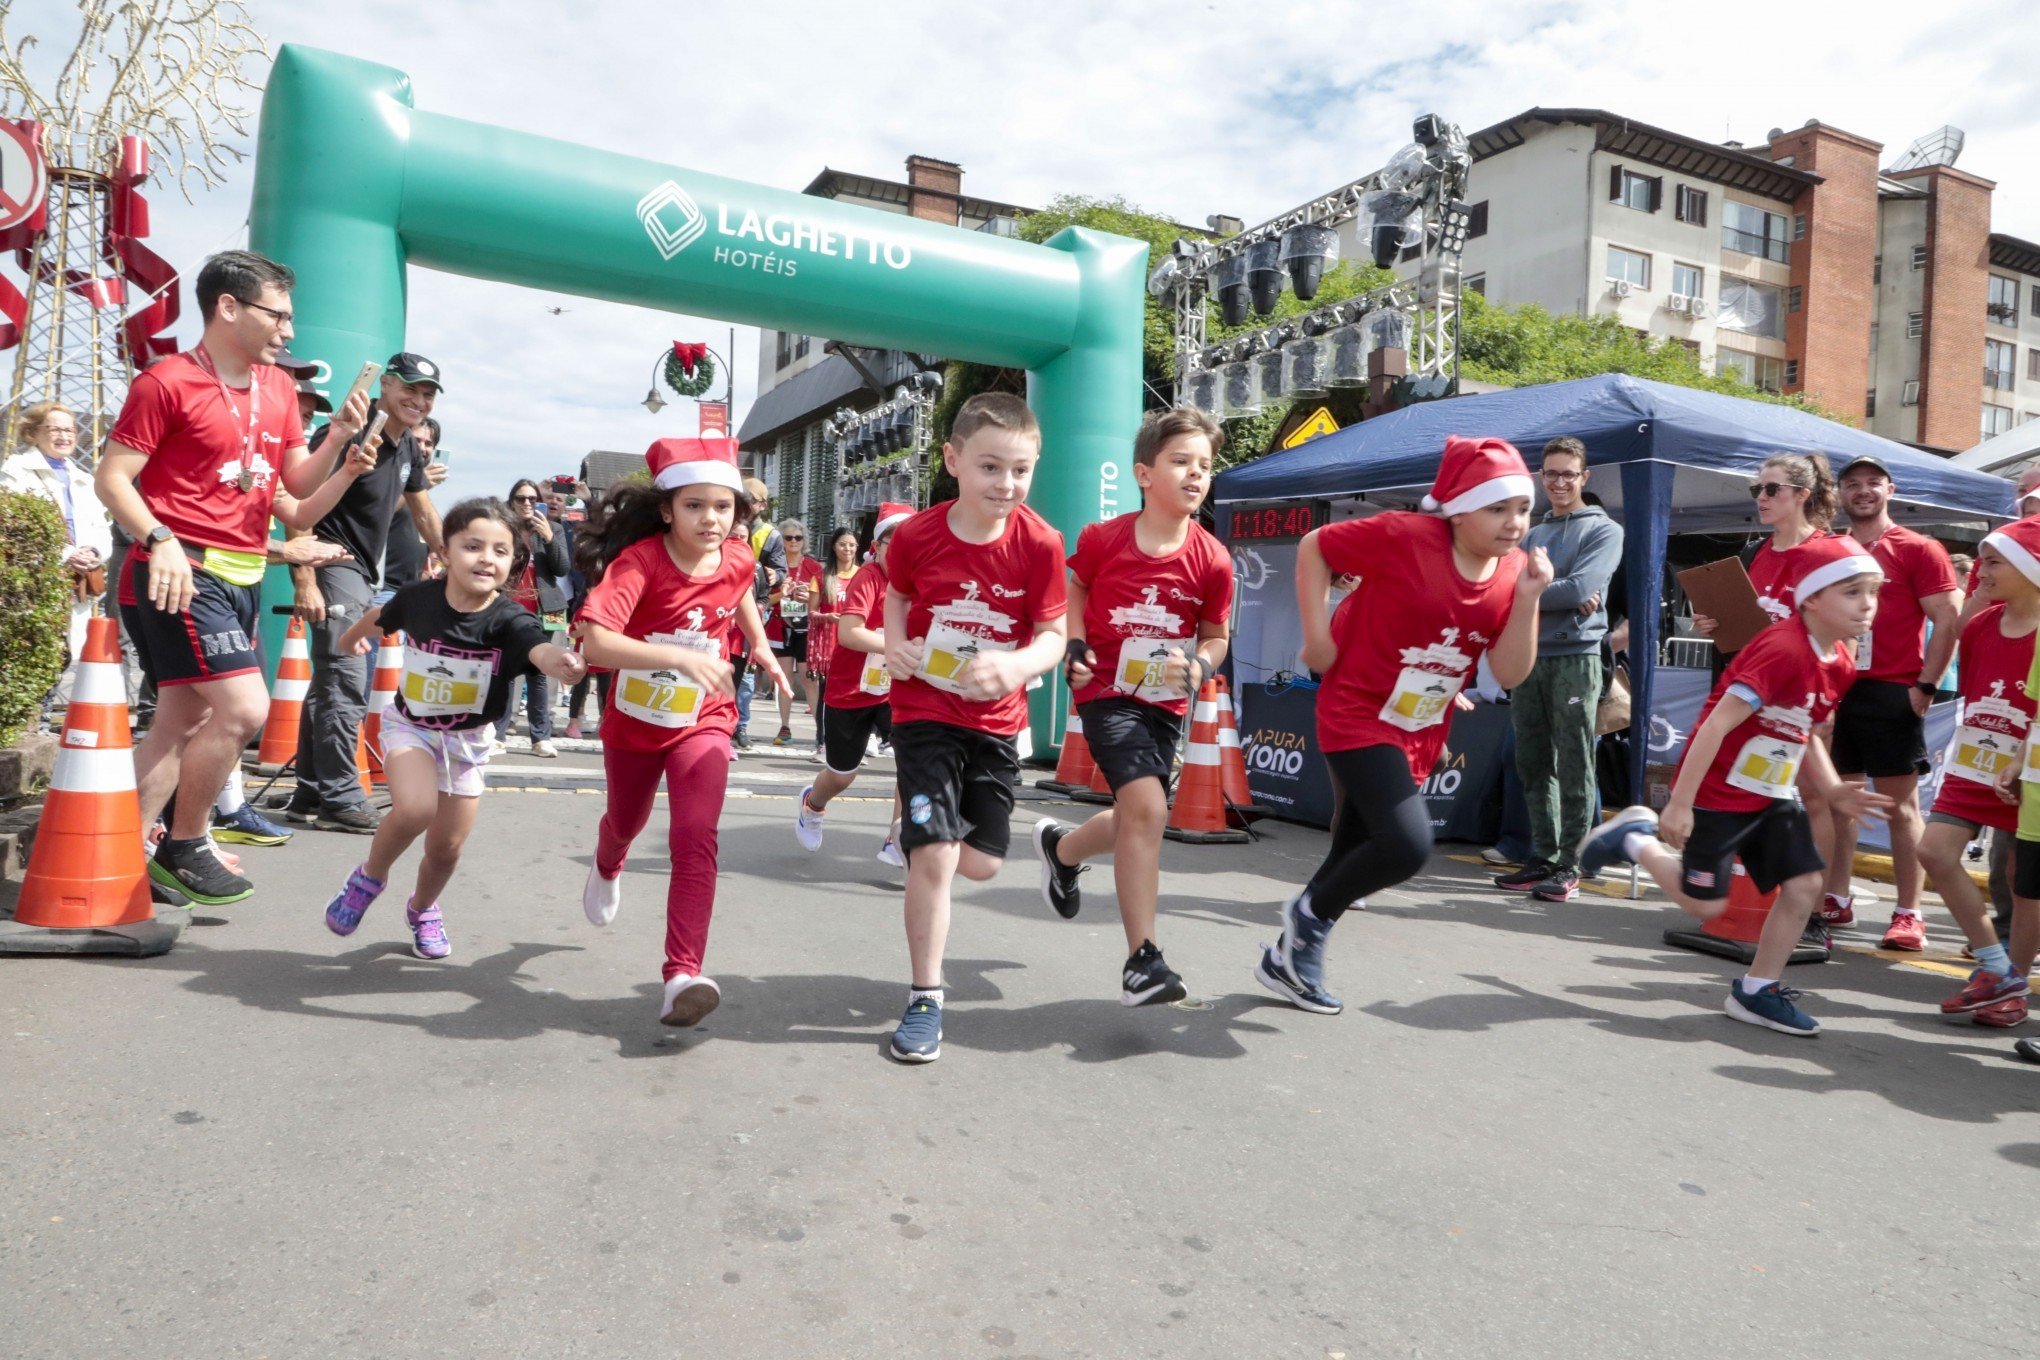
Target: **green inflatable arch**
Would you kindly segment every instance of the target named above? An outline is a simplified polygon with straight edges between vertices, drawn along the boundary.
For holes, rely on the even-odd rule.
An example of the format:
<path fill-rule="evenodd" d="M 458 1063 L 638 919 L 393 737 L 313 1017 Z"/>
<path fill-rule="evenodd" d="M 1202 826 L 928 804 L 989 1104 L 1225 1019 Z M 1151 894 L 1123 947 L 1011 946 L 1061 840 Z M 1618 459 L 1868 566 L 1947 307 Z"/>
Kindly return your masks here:
<path fill-rule="evenodd" d="M 297 271 L 295 351 L 345 376 L 404 347 L 408 265 L 772 328 L 1028 370 L 1030 402 L 1044 429 L 1044 461 L 1029 502 L 1072 541 L 1082 525 L 1139 508 L 1130 468 L 1131 438 L 1140 414 L 1145 243 L 1072 227 L 1039 246 L 751 184 L 415 109 L 409 79 L 395 69 L 328 51 L 284 45 L 263 95 L 251 220 L 251 246 Z M 1036 692 L 1032 728 L 1044 740 L 1061 729 L 1063 703 L 1053 683 Z"/>

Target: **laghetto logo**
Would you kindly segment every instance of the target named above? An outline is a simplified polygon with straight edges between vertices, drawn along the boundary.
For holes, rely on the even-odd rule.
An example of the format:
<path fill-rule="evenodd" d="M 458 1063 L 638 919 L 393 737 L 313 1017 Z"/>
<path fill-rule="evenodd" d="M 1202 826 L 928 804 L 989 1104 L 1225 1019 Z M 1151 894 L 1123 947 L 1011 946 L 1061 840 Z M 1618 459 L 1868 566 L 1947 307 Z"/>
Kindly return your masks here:
<path fill-rule="evenodd" d="M 904 270 L 912 263 L 911 246 L 890 236 L 841 223 L 829 223 L 781 213 L 765 213 L 716 201 L 712 205 L 714 233 L 725 243 L 714 247 L 714 263 L 787 277 L 795 276 L 804 260 L 812 264 L 817 257 Z M 639 199 L 635 211 L 653 245 L 665 260 L 672 260 L 710 230 L 710 217 L 683 188 L 669 179 Z"/>
<path fill-rule="evenodd" d="M 679 186 L 669 179 L 638 201 L 636 212 L 648 235 L 665 260 L 670 260 L 706 232 L 706 220 L 697 203 Z"/>

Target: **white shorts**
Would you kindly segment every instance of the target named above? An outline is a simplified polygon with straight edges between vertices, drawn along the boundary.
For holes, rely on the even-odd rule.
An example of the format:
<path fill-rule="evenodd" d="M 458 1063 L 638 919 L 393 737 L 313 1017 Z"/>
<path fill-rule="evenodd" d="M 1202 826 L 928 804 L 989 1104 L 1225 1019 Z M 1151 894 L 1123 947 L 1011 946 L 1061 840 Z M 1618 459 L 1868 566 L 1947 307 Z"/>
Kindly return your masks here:
<path fill-rule="evenodd" d="M 385 709 L 381 730 L 385 764 L 398 751 L 411 748 L 432 754 L 437 772 L 437 788 L 442 794 L 477 798 L 485 791 L 485 769 L 490 760 L 493 737 L 492 725 L 464 731 L 431 729 L 418 726 L 393 705 Z"/>

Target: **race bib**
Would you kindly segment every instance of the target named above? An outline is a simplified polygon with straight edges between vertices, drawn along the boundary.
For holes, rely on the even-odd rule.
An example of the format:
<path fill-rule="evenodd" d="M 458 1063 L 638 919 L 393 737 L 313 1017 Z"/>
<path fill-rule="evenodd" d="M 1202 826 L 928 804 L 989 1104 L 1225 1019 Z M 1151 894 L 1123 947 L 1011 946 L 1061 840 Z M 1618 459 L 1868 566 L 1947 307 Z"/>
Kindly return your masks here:
<path fill-rule="evenodd" d="M 878 697 L 888 696 L 891 686 L 891 677 L 881 655 L 867 654 L 860 672 L 858 688 L 860 693 Z"/>
<path fill-rule="evenodd" d="M 2032 739 L 2033 734 L 2029 733 L 2029 739 L 2024 748 L 2024 761 L 2020 776 L 2022 782 L 2040 784 L 2040 747 L 2036 747 Z"/>
<path fill-rule="evenodd" d="M 789 592 L 782 600 L 780 610 L 782 621 L 788 625 L 796 627 L 805 625 L 808 619 L 809 607 L 805 600 L 796 600 Z"/>
<path fill-rule="evenodd" d="M 938 689 L 963 696 L 960 676 L 971 661 L 982 651 L 1012 651 L 1014 643 L 981 638 L 942 623 L 932 623 L 927 636 L 920 677 Z"/>
<path fill-rule="evenodd" d="M 482 713 L 493 677 L 493 665 L 489 660 L 444 656 L 406 644 L 400 692 L 407 712 L 419 718 L 465 715 Z"/>
<path fill-rule="evenodd" d="M 1113 675 L 1112 686 L 1149 702 L 1163 702 L 1184 698 L 1166 682 L 1167 663 L 1171 649 L 1187 652 L 1190 640 L 1186 638 L 1156 637 L 1131 637 L 1123 640 Z"/>
<path fill-rule="evenodd" d="M 1999 773 L 2012 763 L 2020 751 L 2020 741 L 2006 734 L 1972 726 L 1962 726 L 1957 729 L 1951 757 L 1946 766 L 1946 775 L 1985 784 L 1994 784 Z M 2023 777 L 2040 781 L 2040 775 L 2029 769 Z"/>
<path fill-rule="evenodd" d="M 651 725 L 673 729 L 689 727 L 697 723 L 706 694 L 702 686 L 672 669 L 626 670 L 617 673 L 615 704 L 620 711 Z M 654 633 L 647 637 L 648 642 L 677 645 L 712 655 L 719 654 L 717 643 L 707 635 L 692 629 L 671 633 Z"/>
<path fill-rule="evenodd" d="M 1388 699 L 1380 711 L 1380 720 L 1392 726 L 1413 732 L 1422 731 L 1443 721 L 1451 702 L 1464 684 L 1465 676 L 1449 676 L 1414 668 L 1405 668 L 1399 675 Z"/>
<path fill-rule="evenodd" d="M 1855 663 L 1859 674 L 1867 673 L 1872 663 L 1872 651 L 1873 635 L 1867 632 L 1858 636 L 1855 641 Z"/>
<path fill-rule="evenodd" d="M 1782 800 L 1792 798 L 1800 765 L 1806 751 L 1806 744 L 1758 735 L 1747 741 L 1736 757 L 1726 778 L 1728 785 L 1768 798 Z"/>

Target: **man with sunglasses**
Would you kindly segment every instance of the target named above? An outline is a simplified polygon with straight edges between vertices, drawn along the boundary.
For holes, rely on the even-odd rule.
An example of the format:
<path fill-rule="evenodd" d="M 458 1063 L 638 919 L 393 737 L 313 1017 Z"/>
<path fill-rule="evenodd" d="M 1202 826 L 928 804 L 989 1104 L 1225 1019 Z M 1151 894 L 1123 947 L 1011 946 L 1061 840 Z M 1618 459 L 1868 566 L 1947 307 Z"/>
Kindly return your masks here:
<path fill-rule="evenodd" d="M 1612 575 L 1621 558 L 1624 534 L 1603 509 L 1584 500 L 1589 473 L 1585 445 L 1568 435 L 1551 440 L 1543 449 L 1540 478 L 1550 509 L 1522 540 L 1523 551 L 1542 547 L 1550 557 L 1555 578 L 1539 600 L 1540 617 L 1536 661 L 1529 675 L 1510 695 L 1517 767 L 1531 822 L 1532 858 L 1522 869 L 1494 877 L 1495 886 L 1553 902 L 1567 901 L 1578 894 L 1579 874 L 1575 850 L 1591 825 L 1596 798 L 1595 719 L 1602 686 L 1600 648 L 1609 626 L 1606 599 Z"/>
<path fill-rule="evenodd" d="M 209 906 L 242 901 L 253 886 L 219 860 L 206 833 L 208 816 L 247 744 L 267 716 L 268 695 L 256 646 L 259 597 L 272 513 L 289 527 L 310 528 L 366 468 L 364 460 L 350 456 L 334 475 L 340 452 L 368 420 L 366 398 L 349 400 L 330 422 L 340 437 L 315 454 L 307 450 L 294 381 L 273 363 L 293 334 L 292 271 L 254 252 L 230 251 L 207 258 L 195 281 L 204 330 L 195 348 L 154 364 L 135 378 L 99 463 L 94 489 L 132 540 L 118 584 L 120 608 L 144 673 L 159 690 L 156 721 L 134 752 L 143 826 L 149 826 L 176 796 L 166 835 L 149 861 L 152 880 Z"/>

